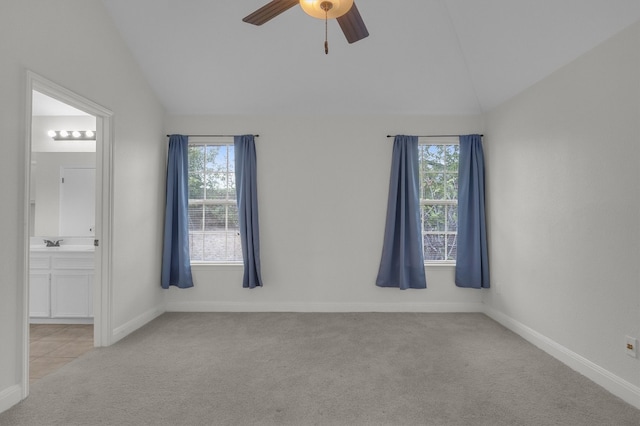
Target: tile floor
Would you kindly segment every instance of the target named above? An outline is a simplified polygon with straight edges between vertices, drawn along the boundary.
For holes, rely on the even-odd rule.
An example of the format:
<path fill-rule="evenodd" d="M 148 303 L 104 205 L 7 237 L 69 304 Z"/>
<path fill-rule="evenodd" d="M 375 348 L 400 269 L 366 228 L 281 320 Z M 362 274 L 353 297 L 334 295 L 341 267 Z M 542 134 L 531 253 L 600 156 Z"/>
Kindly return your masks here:
<path fill-rule="evenodd" d="M 93 349 L 93 325 L 45 324 L 30 324 L 30 361 L 29 370 L 31 383 L 58 369 L 69 362 Z"/>

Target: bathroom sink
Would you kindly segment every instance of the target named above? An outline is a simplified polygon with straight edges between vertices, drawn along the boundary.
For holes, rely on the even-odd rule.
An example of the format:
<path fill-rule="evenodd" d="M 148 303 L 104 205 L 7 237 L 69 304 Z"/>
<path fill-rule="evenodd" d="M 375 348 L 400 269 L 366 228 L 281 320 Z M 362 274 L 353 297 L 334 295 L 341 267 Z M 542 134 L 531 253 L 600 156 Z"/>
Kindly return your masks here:
<path fill-rule="evenodd" d="M 88 245 L 66 245 L 55 247 L 47 247 L 43 245 L 41 246 L 31 246 L 31 251 L 39 251 L 46 252 L 55 251 L 70 252 L 74 252 L 83 251 L 81 252 L 93 251 L 95 250 L 94 246 Z"/>

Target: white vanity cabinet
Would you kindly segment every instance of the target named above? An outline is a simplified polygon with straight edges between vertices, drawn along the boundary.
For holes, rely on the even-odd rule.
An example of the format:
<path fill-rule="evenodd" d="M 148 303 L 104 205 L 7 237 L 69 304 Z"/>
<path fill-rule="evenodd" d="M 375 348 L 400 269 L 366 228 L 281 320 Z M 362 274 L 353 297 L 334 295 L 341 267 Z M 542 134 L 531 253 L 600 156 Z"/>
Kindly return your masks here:
<path fill-rule="evenodd" d="M 30 264 L 30 316 L 33 322 L 62 322 L 91 323 L 93 316 L 93 294 L 94 254 L 92 250 L 74 251 L 69 249 L 59 251 L 49 250 L 31 251 Z"/>
<path fill-rule="evenodd" d="M 42 317 L 47 318 L 51 316 L 50 301 L 50 276 L 51 256 L 47 255 L 34 254 L 32 253 L 30 259 L 30 317 Z"/>

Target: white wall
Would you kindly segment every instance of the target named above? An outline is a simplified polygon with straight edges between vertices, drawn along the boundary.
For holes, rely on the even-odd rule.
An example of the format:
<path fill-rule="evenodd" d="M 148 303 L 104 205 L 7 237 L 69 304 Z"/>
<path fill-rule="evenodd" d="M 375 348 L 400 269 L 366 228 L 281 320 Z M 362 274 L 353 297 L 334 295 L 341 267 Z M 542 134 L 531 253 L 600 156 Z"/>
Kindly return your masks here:
<path fill-rule="evenodd" d="M 481 310 L 482 291 L 454 287 L 452 267 L 427 267 L 427 290 L 402 290 L 374 286 L 381 255 L 393 141 L 385 136 L 398 133 L 415 134 L 469 133 L 482 131 L 479 117 L 345 116 L 280 116 L 266 117 L 244 116 L 211 116 L 207 117 L 169 117 L 166 126 L 167 133 L 201 134 L 228 134 L 259 133 L 256 143 L 257 152 L 262 273 L 265 287 L 250 290 L 242 288 L 242 267 L 214 266 L 194 266 L 195 287 L 190 289 L 171 289 L 166 292 L 167 310 L 364 311 L 444 311 Z"/>
<path fill-rule="evenodd" d="M 486 139 L 487 184 L 492 289 L 485 298 L 493 315 L 532 336 L 545 336 L 559 353 L 565 349 L 574 361 L 593 367 L 592 363 L 604 369 L 611 381 L 629 389 L 630 400 L 640 407 L 640 360 L 625 355 L 625 335 L 640 336 L 640 28 L 638 23 L 553 74 L 486 116 Z"/>
<path fill-rule="evenodd" d="M 163 301 L 159 281 L 166 149 L 162 132 L 163 110 L 122 40 L 100 1 L 96 0 L 3 0 L 0 4 L 0 113 L 0 195 L 0 233 L 3 242 L 0 246 L 0 405 L 0 412 L 21 396 L 20 379 L 22 364 L 21 332 L 24 237 L 25 127 L 26 73 L 28 69 L 93 101 L 114 112 L 114 151 L 113 250 L 113 330 L 127 331 L 128 324 L 139 324 L 141 317 L 162 307 Z"/>

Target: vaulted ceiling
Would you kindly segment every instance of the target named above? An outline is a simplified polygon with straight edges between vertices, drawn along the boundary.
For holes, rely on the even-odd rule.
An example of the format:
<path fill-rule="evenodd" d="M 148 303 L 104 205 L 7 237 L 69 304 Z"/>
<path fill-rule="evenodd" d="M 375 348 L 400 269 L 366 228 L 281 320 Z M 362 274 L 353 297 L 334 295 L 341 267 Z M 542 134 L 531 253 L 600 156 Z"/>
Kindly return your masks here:
<path fill-rule="evenodd" d="M 161 102 L 171 114 L 474 114 L 490 110 L 640 19 L 640 0 L 355 0 L 371 36 L 349 45 L 335 20 L 328 22 L 329 54 L 324 53 L 324 22 L 308 16 L 297 6 L 259 27 L 245 23 L 241 19 L 265 4 L 269 0 L 102 0 Z"/>

